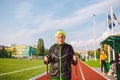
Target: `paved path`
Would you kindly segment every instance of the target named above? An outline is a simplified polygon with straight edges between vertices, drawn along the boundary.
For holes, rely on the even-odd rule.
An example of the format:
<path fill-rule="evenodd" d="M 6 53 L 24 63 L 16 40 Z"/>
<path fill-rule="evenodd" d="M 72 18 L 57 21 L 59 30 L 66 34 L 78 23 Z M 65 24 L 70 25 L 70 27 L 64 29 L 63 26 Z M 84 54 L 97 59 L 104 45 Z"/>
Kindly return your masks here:
<path fill-rule="evenodd" d="M 82 62 L 80 60 L 76 66 L 72 65 L 71 64 L 72 68 L 72 79 L 70 80 L 110 80 L 108 78 L 101 74 L 96 71 L 85 64 Z M 49 80 L 49 73 L 47 76 L 46 73 L 45 73 L 41 75 L 31 79 L 29 80 Z"/>
<path fill-rule="evenodd" d="M 98 71 L 100 75 L 101 74 L 105 76 L 111 80 L 117 80 L 117 78 L 113 77 L 113 75 L 102 74 L 100 68 L 94 68 L 95 71 L 96 69 L 97 73 Z"/>

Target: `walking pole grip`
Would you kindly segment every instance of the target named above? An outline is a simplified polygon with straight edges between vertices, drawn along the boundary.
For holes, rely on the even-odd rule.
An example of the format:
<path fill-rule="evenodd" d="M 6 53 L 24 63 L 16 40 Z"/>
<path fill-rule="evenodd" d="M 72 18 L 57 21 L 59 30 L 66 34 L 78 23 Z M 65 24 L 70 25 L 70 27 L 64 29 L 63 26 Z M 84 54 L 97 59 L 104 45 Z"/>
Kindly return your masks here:
<path fill-rule="evenodd" d="M 46 63 L 47 73 L 48 76 L 48 60 Z"/>

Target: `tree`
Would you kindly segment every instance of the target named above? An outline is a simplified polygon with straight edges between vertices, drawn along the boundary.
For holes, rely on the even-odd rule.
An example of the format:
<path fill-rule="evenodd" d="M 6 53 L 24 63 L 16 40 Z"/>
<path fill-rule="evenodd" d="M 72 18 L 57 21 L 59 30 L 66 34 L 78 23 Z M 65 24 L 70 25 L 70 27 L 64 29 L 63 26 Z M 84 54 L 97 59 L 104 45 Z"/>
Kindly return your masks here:
<path fill-rule="evenodd" d="M 48 49 L 46 47 L 45 49 L 44 52 L 45 50 L 44 54 L 47 55 L 48 53 Z"/>
<path fill-rule="evenodd" d="M 12 54 L 15 55 L 17 54 L 17 48 L 16 50 L 15 45 L 12 50 Z"/>
<path fill-rule="evenodd" d="M 37 50 L 37 56 L 44 56 L 45 55 L 44 50 L 44 46 L 43 39 L 41 37 L 39 40 L 38 38 Z"/>
<path fill-rule="evenodd" d="M 6 48 L 4 47 L 6 46 L 2 46 L 0 49 L 0 58 L 5 58 L 12 57 L 11 51 Z"/>
<path fill-rule="evenodd" d="M 88 50 L 88 55 L 92 57 L 94 57 L 94 50 L 90 50 L 89 52 Z"/>
<path fill-rule="evenodd" d="M 96 56 L 98 60 L 100 57 L 100 53 L 101 49 L 99 47 L 96 51 Z"/>

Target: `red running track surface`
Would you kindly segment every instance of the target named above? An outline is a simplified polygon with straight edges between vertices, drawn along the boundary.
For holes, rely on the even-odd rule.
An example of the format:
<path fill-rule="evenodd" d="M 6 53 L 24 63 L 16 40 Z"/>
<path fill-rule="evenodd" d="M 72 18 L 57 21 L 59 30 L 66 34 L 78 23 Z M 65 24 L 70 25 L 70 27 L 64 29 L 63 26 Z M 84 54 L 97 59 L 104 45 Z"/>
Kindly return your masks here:
<path fill-rule="evenodd" d="M 76 66 L 75 65 L 71 65 L 72 67 L 72 79 L 70 80 L 109 80 L 107 78 L 102 75 L 101 75 L 97 72 L 93 70 L 93 69 L 89 67 L 85 64 L 82 62 L 80 60 Z M 50 80 L 49 75 L 50 74 L 45 74 L 47 75 L 44 75 L 33 80 Z"/>

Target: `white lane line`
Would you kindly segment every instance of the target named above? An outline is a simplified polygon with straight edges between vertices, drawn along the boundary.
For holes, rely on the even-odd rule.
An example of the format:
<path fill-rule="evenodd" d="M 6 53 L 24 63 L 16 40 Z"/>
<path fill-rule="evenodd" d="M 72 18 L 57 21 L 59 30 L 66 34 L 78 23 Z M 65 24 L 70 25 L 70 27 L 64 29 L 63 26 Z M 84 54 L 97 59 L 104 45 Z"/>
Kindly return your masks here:
<path fill-rule="evenodd" d="M 82 80 L 85 80 L 85 78 L 82 70 L 81 67 L 80 63 L 78 61 L 78 64 L 80 71 L 82 78 Z"/>
<path fill-rule="evenodd" d="M 46 65 L 41 65 L 43 66 L 40 66 L 29 68 L 24 69 L 15 71 L 4 73 L 0 74 L 0 76 L 10 74 L 20 72 L 32 69 L 39 68 L 44 66 Z"/>

